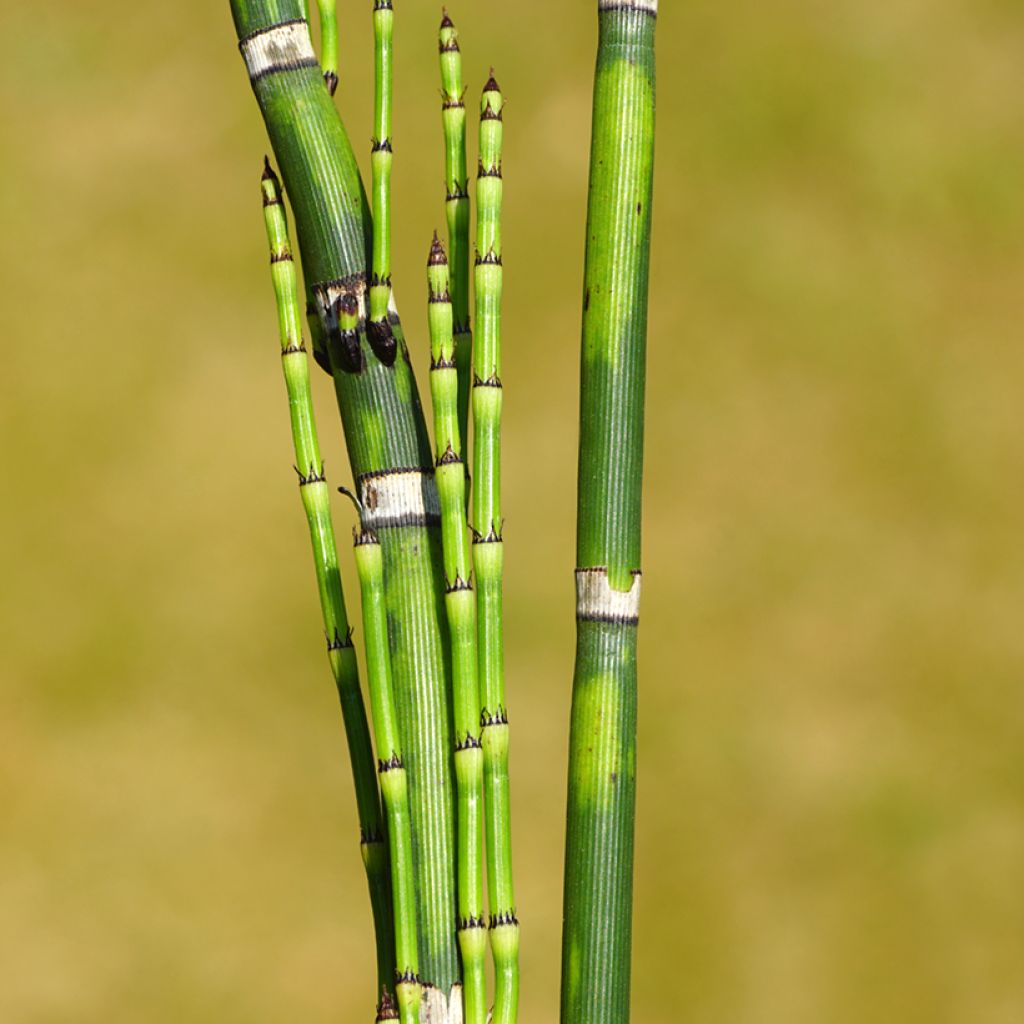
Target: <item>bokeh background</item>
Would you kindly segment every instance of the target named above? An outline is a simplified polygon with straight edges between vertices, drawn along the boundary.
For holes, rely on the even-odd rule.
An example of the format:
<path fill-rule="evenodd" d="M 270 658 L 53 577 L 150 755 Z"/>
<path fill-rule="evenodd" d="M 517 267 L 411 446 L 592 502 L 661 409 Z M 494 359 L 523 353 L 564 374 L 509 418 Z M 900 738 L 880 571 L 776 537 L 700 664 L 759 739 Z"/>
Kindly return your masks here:
<path fill-rule="evenodd" d="M 1024 376 L 1024 17 L 1012 0 L 668 1 L 659 20 L 659 126 L 651 301 L 634 1004 L 637 1022 L 1018 1024 L 1024 1017 L 1024 605 L 1022 380 Z M 367 1021 L 372 976 L 369 919 L 339 717 L 322 646 L 303 519 L 296 496 L 257 190 L 265 137 L 232 36 L 227 0 L 147 4 L 55 2 L 4 6 L 0 81 L 3 503 L 0 507 L 0 1020 L 11 1023 Z M 508 672 L 514 728 L 515 845 L 523 939 L 523 1021 L 556 1020 L 566 738 L 573 645 L 572 575 L 577 363 L 595 5 L 452 0 L 473 96 L 492 62 L 506 91 L 506 451 Z M 408 2 L 398 10 L 395 281 L 423 383 L 426 347 L 423 265 L 432 228 L 444 224 L 434 5 Z M 369 6 L 345 1 L 340 106 L 365 164 L 371 123 Z M 349 478 L 328 380 L 316 377 L 328 469 L 338 484 Z M 351 513 L 342 502 L 334 509 L 342 539 Z"/>

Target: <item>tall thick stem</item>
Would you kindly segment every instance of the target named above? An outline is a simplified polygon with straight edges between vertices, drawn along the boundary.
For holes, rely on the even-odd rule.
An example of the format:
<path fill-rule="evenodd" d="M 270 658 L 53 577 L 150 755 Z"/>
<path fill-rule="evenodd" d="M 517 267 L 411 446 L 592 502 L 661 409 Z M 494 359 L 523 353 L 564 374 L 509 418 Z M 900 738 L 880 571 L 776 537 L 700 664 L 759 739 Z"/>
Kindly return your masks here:
<path fill-rule="evenodd" d="M 409 783 L 417 885 L 421 972 L 425 980 L 448 992 L 459 976 L 458 954 L 452 923 L 456 917 L 449 663 L 444 615 L 438 504 L 429 442 L 400 323 L 394 311 L 388 317 L 395 345 L 393 361 L 367 341 L 367 291 L 372 234 L 371 216 L 348 138 L 323 82 L 298 0 L 230 0 L 240 46 L 294 210 L 317 361 L 333 373 L 351 466 L 364 508 L 373 510 L 369 526 L 381 540 L 392 664 Z M 338 321 L 341 306 L 355 302 L 360 327 L 354 332 L 341 332 Z"/>
<path fill-rule="evenodd" d="M 654 133 L 654 38 L 657 0 L 599 0 L 599 42 L 594 92 L 583 309 L 577 555 L 577 642 L 571 720 L 564 906 L 561 1017 L 564 1024 L 626 1024 L 629 1012 L 636 751 L 636 642 L 640 589 L 641 492 L 647 295 Z"/>

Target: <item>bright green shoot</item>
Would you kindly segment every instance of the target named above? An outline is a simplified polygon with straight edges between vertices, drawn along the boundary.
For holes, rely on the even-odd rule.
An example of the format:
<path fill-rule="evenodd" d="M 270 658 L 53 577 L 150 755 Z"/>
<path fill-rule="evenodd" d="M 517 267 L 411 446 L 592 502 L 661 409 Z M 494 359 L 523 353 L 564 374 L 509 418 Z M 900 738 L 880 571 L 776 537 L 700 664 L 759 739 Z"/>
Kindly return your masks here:
<path fill-rule="evenodd" d="M 457 804 L 457 827 L 458 936 L 463 965 L 465 1017 L 468 1024 L 484 1024 L 486 1016 L 485 959 L 487 933 L 483 907 L 482 804 L 483 755 L 480 736 L 481 703 L 478 684 L 476 603 L 471 578 L 469 534 L 466 516 L 466 478 L 458 416 L 458 376 L 453 335 L 453 317 L 448 265 L 444 248 L 435 233 L 428 262 L 429 322 L 431 345 L 430 383 L 433 404 L 436 457 L 435 475 L 441 510 L 444 569 L 446 580 L 446 607 L 452 648 Z"/>
<path fill-rule="evenodd" d="M 474 424 L 472 511 L 474 530 L 473 554 L 478 596 L 479 672 L 482 702 L 481 735 L 484 757 L 485 827 L 491 950 L 495 966 L 494 1024 L 510 1024 L 516 1019 L 519 981 L 518 962 L 519 931 L 512 878 L 510 804 L 508 765 L 509 731 L 504 689 L 502 588 L 503 556 L 500 475 L 500 442 L 502 399 L 500 326 L 502 283 L 501 239 L 503 98 L 493 73 L 484 87 L 481 103 L 477 192 L 477 248 L 474 280 L 476 332 L 472 404 Z"/>
<path fill-rule="evenodd" d="M 462 61 L 456 28 L 445 10 L 439 33 L 439 56 L 442 90 L 442 120 L 445 150 L 446 213 L 451 280 L 450 289 L 452 302 L 455 361 L 458 373 L 458 420 L 461 437 L 467 438 L 468 414 L 471 377 L 472 340 L 469 316 L 470 201 L 469 197 L 466 149 L 466 116 L 462 75 Z"/>
<path fill-rule="evenodd" d="M 399 735 L 388 644 L 382 551 L 375 534 L 365 529 L 355 536 L 355 558 L 361 589 L 366 658 L 381 790 L 386 812 L 392 874 L 397 972 L 395 985 L 402 1024 L 418 1024 L 421 994 L 417 938 L 416 905 L 408 784 Z"/>
<path fill-rule="evenodd" d="M 261 181 L 264 212 L 279 325 L 282 363 L 288 396 L 293 441 L 301 495 L 308 522 L 329 657 L 340 698 L 355 785 L 363 855 L 377 934 L 378 985 L 391 986 L 394 969 L 389 873 L 372 752 L 353 643 L 346 612 L 329 503 L 329 493 L 319 448 L 310 388 L 309 363 L 302 335 L 302 317 L 296 274 L 289 238 L 280 182 L 267 161 Z"/>

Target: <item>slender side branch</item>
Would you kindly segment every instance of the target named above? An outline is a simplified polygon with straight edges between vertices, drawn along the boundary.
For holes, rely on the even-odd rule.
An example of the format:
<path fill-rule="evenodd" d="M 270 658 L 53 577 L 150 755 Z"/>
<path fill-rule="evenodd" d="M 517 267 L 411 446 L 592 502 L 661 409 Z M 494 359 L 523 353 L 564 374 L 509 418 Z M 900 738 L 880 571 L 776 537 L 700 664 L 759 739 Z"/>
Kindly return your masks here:
<path fill-rule="evenodd" d="M 463 966 L 465 1014 L 466 1024 L 484 1024 L 487 1015 L 485 964 L 487 934 L 483 904 L 482 820 L 483 755 L 480 736 L 481 701 L 478 683 L 476 602 L 471 576 L 469 535 L 466 516 L 466 478 L 458 416 L 458 382 L 453 335 L 453 319 L 448 266 L 444 249 L 435 232 L 428 262 L 429 320 L 431 343 L 430 381 L 434 412 L 436 463 L 435 473 L 441 509 L 447 611 L 451 638 L 453 672 L 457 822 L 458 936 Z"/>
<path fill-rule="evenodd" d="M 502 284 L 501 233 L 502 174 L 501 169 L 503 97 L 492 73 L 483 91 L 481 105 L 477 207 L 477 243 L 475 285 L 477 339 L 474 352 L 473 410 L 474 422 L 473 478 L 474 564 L 478 591 L 479 673 L 483 707 L 481 717 L 484 770 L 487 872 L 491 945 L 495 968 L 494 1024 L 510 1024 L 516 1020 L 518 997 L 518 955 L 519 935 L 512 876 L 510 806 L 508 767 L 509 732 L 503 677 L 502 571 L 503 557 L 500 479 L 500 438 L 502 399 L 500 326 Z"/>
<path fill-rule="evenodd" d="M 367 667 L 381 790 L 386 810 L 392 874 L 392 888 L 395 918 L 396 990 L 402 1024 L 418 1024 L 421 994 L 417 938 L 416 905 L 408 785 L 398 728 L 388 646 L 382 555 L 379 541 L 371 531 L 362 531 L 355 535 L 355 557 L 361 588 Z"/>
<path fill-rule="evenodd" d="M 354 648 L 346 612 L 329 503 L 329 494 L 319 447 L 310 388 L 309 364 L 302 336 L 298 287 L 279 181 L 267 161 L 262 178 L 263 203 L 280 331 L 282 363 L 288 396 L 295 457 L 301 495 L 310 530 L 316 574 L 330 662 L 339 693 L 355 785 L 363 858 L 368 880 L 377 937 L 378 985 L 391 986 L 394 969 L 388 860 L 383 838 L 380 803 Z"/>
<path fill-rule="evenodd" d="M 577 641 L 571 719 L 564 908 L 561 1017 L 563 1024 L 627 1024 L 629 1012 L 636 751 L 636 651 L 640 593 L 641 508 L 647 296 L 654 134 L 654 41 L 657 0 L 599 0 L 599 38 L 594 91 L 583 309 L 577 551 Z"/>
<path fill-rule="evenodd" d="M 374 0 L 373 17 L 375 48 L 375 133 L 371 150 L 373 235 L 372 264 L 369 293 L 369 321 L 367 325 L 370 343 L 379 358 L 387 365 L 393 364 L 397 350 L 388 315 L 391 292 L 390 245 L 391 223 L 391 178 L 392 158 L 391 119 L 393 84 L 392 58 L 393 12 L 391 0 Z"/>
<path fill-rule="evenodd" d="M 451 274 L 451 290 L 456 367 L 458 372 L 458 424 L 461 438 L 468 438 L 468 416 L 471 374 L 472 340 L 469 313 L 469 258 L 470 206 L 466 151 L 466 117 L 461 56 L 456 28 L 445 10 L 440 27 L 439 46 L 442 93 L 442 118 L 445 148 L 446 215 Z"/>

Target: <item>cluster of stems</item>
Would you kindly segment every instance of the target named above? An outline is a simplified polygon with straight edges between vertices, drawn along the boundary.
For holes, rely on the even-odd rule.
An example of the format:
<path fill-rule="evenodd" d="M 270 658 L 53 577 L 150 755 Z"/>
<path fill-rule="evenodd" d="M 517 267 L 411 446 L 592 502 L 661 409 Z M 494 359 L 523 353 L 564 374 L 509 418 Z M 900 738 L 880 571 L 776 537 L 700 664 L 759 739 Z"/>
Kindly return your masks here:
<path fill-rule="evenodd" d="M 324 629 L 348 742 L 377 946 L 377 1020 L 515 1024 L 519 993 L 519 928 L 512 876 L 508 718 L 504 680 L 501 448 L 502 162 L 504 98 L 492 72 L 481 93 L 473 292 L 475 339 L 470 331 L 470 205 L 462 60 L 456 28 L 445 11 L 439 33 L 448 251 L 435 232 L 427 265 L 432 447 L 391 283 L 391 200 L 394 13 L 391 0 L 372 0 L 375 85 L 370 197 L 364 190 L 347 134 L 331 99 L 338 85 L 337 0 L 318 0 L 321 45 L 318 59 L 309 36 L 309 0 L 230 0 L 240 47 L 294 213 L 306 287 L 301 298 L 285 213 L 283 186 L 267 160 L 261 186 L 300 494 L 309 526 Z M 573 685 L 565 873 L 562 1024 L 624 1024 L 628 1020 L 636 737 L 636 647 L 640 582 L 640 513 L 647 288 L 653 161 L 655 0 L 599 0 L 599 46 L 595 78 L 583 309 L 577 555 L 577 647 Z M 373 741 L 370 734 L 342 588 L 327 486 L 312 408 L 309 361 L 302 335 L 303 300 L 316 362 L 333 377 L 354 483 L 360 526 L 354 531 Z M 489 942 L 494 969 L 493 1009 L 488 1013 L 486 955 Z"/>

